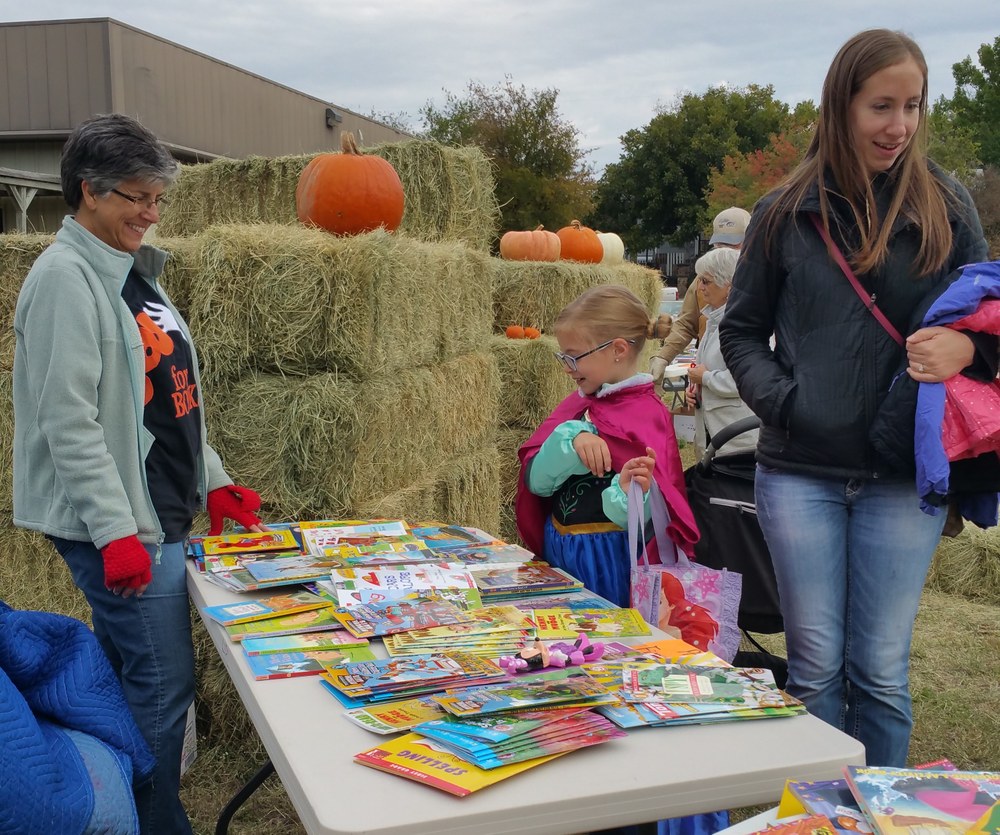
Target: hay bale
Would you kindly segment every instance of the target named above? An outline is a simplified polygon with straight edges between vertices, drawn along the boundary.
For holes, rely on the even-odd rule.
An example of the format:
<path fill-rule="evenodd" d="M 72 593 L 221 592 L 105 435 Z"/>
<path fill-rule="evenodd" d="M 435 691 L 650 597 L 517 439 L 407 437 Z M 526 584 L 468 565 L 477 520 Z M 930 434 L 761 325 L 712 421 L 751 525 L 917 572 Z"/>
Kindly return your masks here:
<path fill-rule="evenodd" d="M 426 139 L 380 145 L 366 151 L 388 160 L 395 168 L 403 184 L 405 209 L 399 232 L 403 235 L 430 242 L 456 240 L 485 253 L 499 230 L 500 213 L 494 194 L 495 183 L 488 160 L 479 148 L 449 148 Z M 195 235 L 212 225 L 259 223 L 297 225 L 295 191 L 301 171 L 315 154 L 269 158 L 251 157 L 240 160 L 221 159 L 207 164 L 185 165 L 170 194 L 170 204 L 162 213 L 159 230 L 164 236 Z"/>
<path fill-rule="evenodd" d="M 494 335 L 489 342 L 489 349 L 496 359 L 499 371 L 502 396 L 499 403 L 498 421 L 502 426 L 523 428 L 531 430 L 537 427 L 564 398 L 574 390 L 575 386 L 553 354 L 559 346 L 553 337 L 545 336 L 532 340 L 516 340 Z"/>
<path fill-rule="evenodd" d="M 550 262 L 521 262 L 493 259 L 494 273 L 494 323 L 501 329 L 512 323 L 549 330 L 562 309 L 588 288 L 602 284 L 621 284 L 632 290 L 645 304 L 651 315 L 658 311 L 662 286 L 658 271 L 628 263 L 617 265 L 593 265 L 564 261 Z"/>
<path fill-rule="evenodd" d="M 399 490 L 358 506 L 357 513 L 361 518 L 401 518 L 409 521 L 444 520 L 451 523 L 475 526 L 498 536 L 499 473 L 502 460 L 495 445 L 489 444 L 471 454 L 446 461 L 420 480 Z"/>
<path fill-rule="evenodd" d="M 0 369 L 11 370 L 13 365 L 15 339 L 13 326 L 16 301 L 25 277 L 34 262 L 44 249 L 54 241 L 54 235 L 9 233 L 0 235 Z"/>
<path fill-rule="evenodd" d="M 203 381 L 233 380 L 248 371 L 301 375 L 334 371 L 362 381 L 400 369 L 436 363 L 473 351 L 489 330 L 491 318 L 491 274 L 488 257 L 458 243 L 426 244 L 382 231 L 341 239 L 319 231 L 293 226 L 215 226 L 197 238 L 198 245 L 180 254 L 177 263 L 194 256 L 193 265 L 178 263 L 178 273 L 192 280 L 185 313 L 202 357 Z"/>
<path fill-rule="evenodd" d="M 41 534 L 14 527 L 7 516 L 0 525 L 0 599 L 16 609 L 48 611 L 71 616 L 90 624 L 90 609 L 83 594 L 74 585 L 69 569 L 50 542 Z"/>
<path fill-rule="evenodd" d="M 983 530 L 968 523 L 962 533 L 954 538 L 943 538 L 936 550 L 928 576 L 927 587 L 937 591 L 959 595 L 975 601 L 1000 605 L 1000 530 L 994 528 Z"/>
<path fill-rule="evenodd" d="M 470 354 L 433 367 L 414 368 L 360 383 L 331 373 L 298 378 L 256 374 L 237 381 L 213 401 L 207 411 L 212 441 L 233 477 L 260 490 L 270 513 L 285 519 L 355 515 L 362 506 L 424 478 L 447 459 L 464 455 L 487 444 L 495 431 L 499 381 L 494 360 L 487 354 Z"/>

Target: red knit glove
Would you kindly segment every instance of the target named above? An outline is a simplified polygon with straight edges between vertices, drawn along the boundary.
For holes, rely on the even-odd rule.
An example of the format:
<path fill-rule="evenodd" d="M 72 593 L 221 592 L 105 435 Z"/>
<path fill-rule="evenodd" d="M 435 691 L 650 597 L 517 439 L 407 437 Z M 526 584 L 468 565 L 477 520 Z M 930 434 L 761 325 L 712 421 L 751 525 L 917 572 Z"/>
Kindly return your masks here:
<path fill-rule="evenodd" d="M 261 500 L 259 494 L 248 488 L 235 485 L 230 485 L 208 492 L 206 504 L 210 519 L 209 535 L 214 536 L 222 533 L 224 518 L 230 518 L 240 525 L 247 528 L 253 525 L 260 525 L 261 521 L 254 513 L 261 508 Z"/>
<path fill-rule="evenodd" d="M 120 587 L 135 589 L 150 583 L 152 579 L 151 570 L 151 562 L 148 551 L 134 534 L 123 538 L 112 541 L 101 549 L 104 564 L 105 586 L 110 589 Z"/>

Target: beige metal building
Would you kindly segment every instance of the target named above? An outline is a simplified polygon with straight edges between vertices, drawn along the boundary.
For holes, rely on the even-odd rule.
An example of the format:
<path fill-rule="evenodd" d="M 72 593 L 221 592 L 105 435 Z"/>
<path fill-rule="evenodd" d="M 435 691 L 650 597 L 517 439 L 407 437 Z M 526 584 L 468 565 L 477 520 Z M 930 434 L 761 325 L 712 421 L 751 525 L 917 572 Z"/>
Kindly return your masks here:
<path fill-rule="evenodd" d="M 109 18 L 0 24 L 0 149 L 0 231 L 55 231 L 66 211 L 58 183 L 60 149 L 73 127 L 92 115 L 119 111 L 134 117 L 152 130 L 182 162 L 208 161 L 220 157 L 273 156 L 339 149 L 341 131 L 353 131 L 363 146 L 406 139 L 409 135 L 353 112 Z"/>

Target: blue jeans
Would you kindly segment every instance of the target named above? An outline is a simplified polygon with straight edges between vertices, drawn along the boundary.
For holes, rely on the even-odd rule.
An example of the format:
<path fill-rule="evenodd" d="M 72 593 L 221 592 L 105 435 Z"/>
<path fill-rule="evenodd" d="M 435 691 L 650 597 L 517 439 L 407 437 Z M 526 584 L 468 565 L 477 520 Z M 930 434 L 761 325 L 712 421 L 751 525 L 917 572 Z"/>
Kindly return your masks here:
<path fill-rule="evenodd" d="M 819 478 L 757 466 L 755 485 L 758 518 L 774 564 L 785 627 L 789 666 L 788 692 L 804 701 L 809 712 L 863 742 L 869 766 L 906 766 L 913 715 L 909 690 L 909 653 L 914 624 L 926 575 L 946 517 L 923 514 L 913 483 Z"/>
<path fill-rule="evenodd" d="M 155 562 L 155 546 L 147 546 L 152 558 L 152 582 L 142 597 L 121 598 L 105 588 L 102 556 L 92 543 L 50 538 L 70 569 L 75 583 L 82 590 L 91 606 L 94 632 L 118 676 L 137 725 L 158 761 L 151 780 L 134 788 L 141 835 L 186 835 L 193 832 L 179 797 L 181 755 L 187 711 L 195 696 L 194 662 L 189 605 L 185 575 L 185 548 L 183 543 L 163 544 L 159 563 Z"/>

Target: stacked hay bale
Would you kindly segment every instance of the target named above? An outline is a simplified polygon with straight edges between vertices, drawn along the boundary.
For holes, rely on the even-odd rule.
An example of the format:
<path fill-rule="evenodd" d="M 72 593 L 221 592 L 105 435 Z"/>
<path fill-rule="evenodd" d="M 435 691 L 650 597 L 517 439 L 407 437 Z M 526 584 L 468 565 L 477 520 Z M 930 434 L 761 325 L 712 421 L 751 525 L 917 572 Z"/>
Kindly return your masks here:
<path fill-rule="evenodd" d="M 587 288 L 601 284 L 620 284 L 626 286 L 645 302 L 651 316 L 658 310 L 662 284 L 656 271 L 628 263 L 616 265 L 592 265 L 565 261 L 549 262 L 495 261 L 494 298 L 494 323 L 499 332 L 510 324 L 535 327 L 544 334 L 537 340 L 512 340 L 500 335 L 493 338 L 491 348 L 499 366 L 501 391 L 497 445 L 501 456 L 500 513 L 499 535 L 507 541 L 518 542 L 513 505 L 519 471 L 516 451 L 558 403 L 576 388 L 552 354 L 559 348 L 551 330 L 560 311 Z M 648 341 L 639 368 L 644 370 L 655 346 Z"/>

